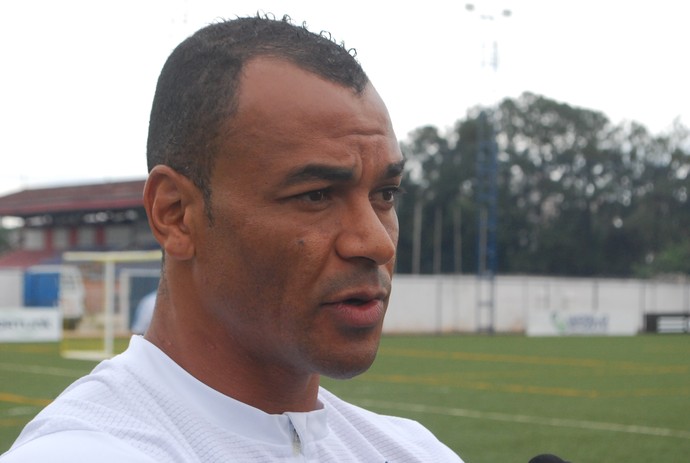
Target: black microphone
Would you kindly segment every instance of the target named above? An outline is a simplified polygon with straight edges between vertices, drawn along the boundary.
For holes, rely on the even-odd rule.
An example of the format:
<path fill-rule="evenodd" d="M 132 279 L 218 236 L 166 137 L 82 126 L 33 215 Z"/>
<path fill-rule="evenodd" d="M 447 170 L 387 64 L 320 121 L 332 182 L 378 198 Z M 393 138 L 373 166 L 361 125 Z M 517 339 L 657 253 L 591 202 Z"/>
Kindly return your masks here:
<path fill-rule="evenodd" d="M 541 454 L 532 458 L 528 463 L 570 463 L 555 455 L 551 454 Z"/>

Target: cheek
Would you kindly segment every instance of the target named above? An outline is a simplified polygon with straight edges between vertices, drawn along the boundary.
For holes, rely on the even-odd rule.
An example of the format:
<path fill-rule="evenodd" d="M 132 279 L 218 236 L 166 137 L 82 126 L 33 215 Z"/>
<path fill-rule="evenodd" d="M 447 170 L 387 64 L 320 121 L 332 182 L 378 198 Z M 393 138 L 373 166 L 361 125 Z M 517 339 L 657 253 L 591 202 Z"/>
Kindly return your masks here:
<path fill-rule="evenodd" d="M 285 233 L 276 229 L 254 245 L 250 251 L 242 258 L 246 263 L 246 271 L 251 273 L 247 281 L 255 281 L 262 287 L 265 294 L 270 294 L 274 300 L 281 300 L 286 303 L 293 299 L 308 296 L 307 292 L 317 278 L 323 267 L 323 238 L 313 234 L 288 237 Z"/>
<path fill-rule="evenodd" d="M 294 239 L 285 251 L 284 255 L 289 256 L 283 263 L 283 265 L 289 267 L 292 273 L 298 273 L 306 277 L 322 271 L 330 253 L 331 246 L 329 244 L 332 240 L 328 231 L 321 232 L 310 230 L 310 232 L 301 234 L 299 238 Z"/>
<path fill-rule="evenodd" d="M 241 291 L 243 302 L 250 300 L 262 304 L 282 302 L 289 305 L 308 296 L 316 281 L 323 272 L 329 255 L 334 227 L 308 223 L 295 223 L 294 219 L 286 220 L 279 216 L 275 217 L 271 220 L 261 220 L 256 215 L 239 221 L 236 214 L 227 214 L 217 220 L 205 250 L 214 261 L 216 269 L 224 268 L 225 274 L 216 280 L 217 285 L 225 285 L 225 294 Z"/>

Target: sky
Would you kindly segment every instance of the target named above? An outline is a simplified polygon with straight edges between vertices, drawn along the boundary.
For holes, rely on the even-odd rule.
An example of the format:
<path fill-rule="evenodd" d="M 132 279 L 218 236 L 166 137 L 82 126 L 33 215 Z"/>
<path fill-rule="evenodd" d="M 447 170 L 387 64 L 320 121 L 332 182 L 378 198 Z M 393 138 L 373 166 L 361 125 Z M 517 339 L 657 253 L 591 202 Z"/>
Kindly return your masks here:
<path fill-rule="evenodd" d="M 615 0 L 478 0 L 474 1 L 426 0 L 413 2 L 367 1 L 265 0 L 3 0 L 0 9 L 0 195 L 28 188 L 145 178 L 146 172 L 145 152 L 148 117 L 158 74 L 167 56 L 178 43 L 198 29 L 221 18 L 252 15 L 259 11 L 282 17 L 285 13 L 314 32 L 329 31 L 335 40 L 357 50 L 357 58 L 388 106 L 398 138 L 403 140 L 417 127 L 431 124 L 448 131 L 472 107 L 530 91 L 575 106 L 604 112 L 614 124 L 633 119 L 656 133 L 667 132 L 676 118 L 690 126 L 690 62 L 688 58 L 690 2 L 667 0 L 651 2 L 622 2 Z M 494 42 L 497 50 L 497 67 L 489 66 Z"/>

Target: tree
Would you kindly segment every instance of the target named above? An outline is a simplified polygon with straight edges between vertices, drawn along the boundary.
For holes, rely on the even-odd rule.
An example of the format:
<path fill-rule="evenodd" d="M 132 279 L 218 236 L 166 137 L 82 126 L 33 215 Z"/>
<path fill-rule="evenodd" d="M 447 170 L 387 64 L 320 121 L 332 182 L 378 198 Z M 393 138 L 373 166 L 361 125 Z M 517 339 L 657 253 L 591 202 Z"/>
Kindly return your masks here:
<path fill-rule="evenodd" d="M 669 134 L 654 136 L 636 122 L 614 125 L 600 112 L 574 107 L 526 92 L 517 99 L 506 99 L 490 111 L 500 149 L 497 181 L 499 220 L 499 273 L 541 273 L 584 276 L 597 275 L 630 276 L 647 268 L 658 272 L 659 261 L 668 263 L 668 256 L 690 245 L 690 208 L 688 202 L 690 163 L 688 130 L 678 122 Z M 404 180 L 405 188 L 412 193 L 403 200 L 400 208 L 401 232 L 399 271 L 416 269 L 425 272 L 476 272 L 477 214 L 476 188 L 477 118 L 481 108 L 475 108 L 447 134 L 442 134 L 434 127 L 420 127 L 402 147 L 410 161 L 411 170 Z M 415 258 L 406 231 L 412 230 L 415 216 L 418 226 Z"/>

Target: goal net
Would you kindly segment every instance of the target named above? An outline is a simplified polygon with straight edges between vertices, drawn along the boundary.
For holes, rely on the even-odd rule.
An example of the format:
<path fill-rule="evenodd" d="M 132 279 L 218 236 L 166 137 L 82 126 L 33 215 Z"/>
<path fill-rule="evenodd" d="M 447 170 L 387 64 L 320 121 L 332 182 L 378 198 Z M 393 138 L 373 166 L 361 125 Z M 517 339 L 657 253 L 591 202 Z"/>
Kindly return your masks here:
<path fill-rule="evenodd" d="M 84 289 L 83 299 L 79 317 L 73 323 L 65 324 L 61 344 L 62 357 L 91 360 L 100 360 L 112 357 L 116 352 L 116 339 L 127 339 L 131 333 L 131 326 L 137 305 L 142 298 L 157 288 L 160 275 L 161 250 L 150 251 L 67 252 L 63 254 L 63 261 L 79 269 L 81 279 Z"/>

